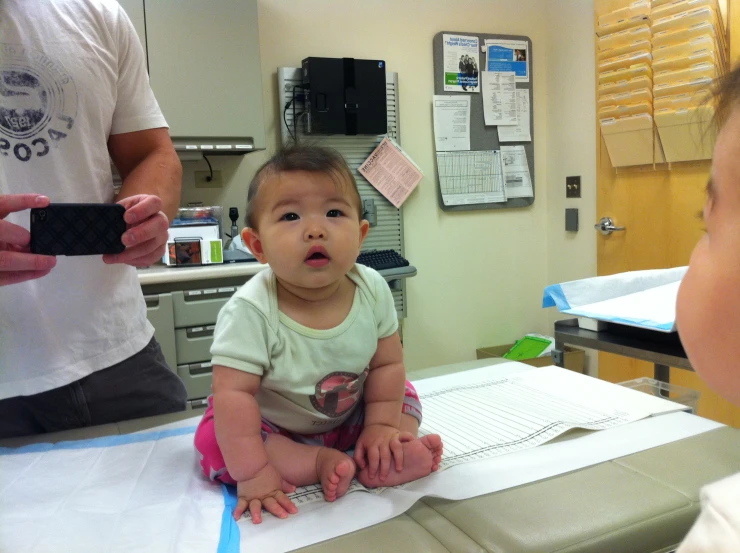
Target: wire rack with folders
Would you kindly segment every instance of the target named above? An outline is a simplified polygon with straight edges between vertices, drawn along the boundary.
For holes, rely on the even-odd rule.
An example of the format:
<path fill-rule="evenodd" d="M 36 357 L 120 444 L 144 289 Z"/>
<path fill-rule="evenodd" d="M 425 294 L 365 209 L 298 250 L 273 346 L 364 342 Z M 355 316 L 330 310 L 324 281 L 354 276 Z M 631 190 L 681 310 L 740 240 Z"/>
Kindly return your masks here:
<path fill-rule="evenodd" d="M 395 251 L 390 250 L 372 250 L 360 253 L 356 261 L 360 264 L 370 267 L 378 271 L 408 267 L 411 263 Z"/>

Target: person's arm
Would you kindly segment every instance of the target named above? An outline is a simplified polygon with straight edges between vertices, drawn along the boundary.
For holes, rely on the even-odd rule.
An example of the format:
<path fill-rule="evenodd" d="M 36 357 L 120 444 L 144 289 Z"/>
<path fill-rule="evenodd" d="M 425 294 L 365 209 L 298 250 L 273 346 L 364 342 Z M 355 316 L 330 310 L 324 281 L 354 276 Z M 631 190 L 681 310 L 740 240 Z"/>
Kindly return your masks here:
<path fill-rule="evenodd" d="M 216 364 L 213 368 L 212 389 L 213 393 L 214 419 L 216 437 L 229 473 L 237 482 L 250 479 L 268 463 L 267 456 L 261 435 L 261 416 L 258 404 L 254 396 L 259 389 L 260 381 L 259 376 Z"/>
<path fill-rule="evenodd" d="M 402 346 L 398 332 L 396 332 L 390 336 L 380 339 L 375 354 L 370 363 L 369 372 L 365 385 L 364 395 L 365 403 L 365 426 L 374 425 L 382 425 L 399 428 L 400 424 L 406 380 Z"/>
<path fill-rule="evenodd" d="M 28 230 L 3 220 L 11 213 L 37 207 L 47 207 L 50 201 L 48 197 L 36 194 L 15 194 L 13 195 L 0 195 L 0 286 L 14 284 L 43 277 L 49 273 L 56 263 L 56 257 L 43 255 L 31 254 L 29 246 L 31 237 Z"/>
<path fill-rule="evenodd" d="M 259 389 L 260 376 L 215 364 L 213 368 L 213 402 L 216 439 L 224 459 L 228 472 L 237 483 L 238 502 L 233 512 L 234 518 L 238 520 L 247 509 L 251 511 L 253 523 L 261 522 L 261 511 L 263 507 L 272 514 L 284 519 L 288 514 L 297 512 L 297 508 L 285 494 L 286 491 L 293 491 L 295 487 L 284 481 L 278 472 L 269 462 L 261 434 L 261 416 L 258 404 L 254 396 Z"/>
<path fill-rule="evenodd" d="M 382 482 L 389 472 L 391 457 L 395 460 L 396 469 L 400 471 L 403 467 L 403 458 L 400 437 L 400 426 L 406 379 L 402 347 L 398 331 L 378 341 L 378 346 L 370 364 L 369 371 L 364 390 L 365 414 L 364 429 L 356 444 L 355 460 L 361 469 L 369 465 L 369 474 L 372 479 L 378 473 Z"/>
<path fill-rule="evenodd" d="M 124 263 L 138 267 L 150 265 L 160 259 L 164 253 L 168 236 L 167 231 L 170 221 L 176 214 L 180 202 L 182 167 L 173 146 L 166 128 L 157 128 L 111 135 L 108 141 L 108 151 L 123 180 L 122 188 L 115 200 L 126 208 L 125 219 L 129 227 L 122 239 L 126 249 L 122 254 L 103 257 L 106 263 Z"/>

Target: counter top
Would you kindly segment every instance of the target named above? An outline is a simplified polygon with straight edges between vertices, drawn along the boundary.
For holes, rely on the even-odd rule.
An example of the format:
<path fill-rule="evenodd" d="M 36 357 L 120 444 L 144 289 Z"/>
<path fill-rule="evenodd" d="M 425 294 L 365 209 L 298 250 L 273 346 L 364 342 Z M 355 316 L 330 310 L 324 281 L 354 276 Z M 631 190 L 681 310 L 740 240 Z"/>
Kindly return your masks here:
<path fill-rule="evenodd" d="M 159 265 L 137 270 L 139 281 L 142 286 L 147 285 L 180 282 L 214 279 L 242 276 L 252 276 L 265 269 L 269 266 L 255 262 L 241 262 L 237 263 L 219 264 L 191 267 L 170 267 L 163 265 Z"/>
<path fill-rule="evenodd" d="M 137 270 L 140 286 L 204 280 L 244 276 L 252 276 L 267 268 L 268 264 L 261 264 L 257 262 L 241 262 L 239 263 L 219 264 L 190 267 L 176 267 L 159 265 Z M 378 271 L 386 281 L 391 281 L 414 277 L 417 273 L 415 266 L 407 266 L 398 268 L 386 269 Z"/>

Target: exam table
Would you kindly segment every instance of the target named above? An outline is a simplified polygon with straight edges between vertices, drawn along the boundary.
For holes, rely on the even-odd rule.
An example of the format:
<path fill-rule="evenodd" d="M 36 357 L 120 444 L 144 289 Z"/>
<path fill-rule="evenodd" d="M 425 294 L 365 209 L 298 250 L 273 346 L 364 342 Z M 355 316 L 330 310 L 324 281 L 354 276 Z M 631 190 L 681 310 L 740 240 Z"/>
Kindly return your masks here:
<path fill-rule="evenodd" d="M 507 490 L 462 501 L 425 498 L 404 514 L 380 524 L 298 550 L 305 553 L 373 552 L 474 553 L 613 552 L 660 553 L 672 551 L 688 531 L 699 512 L 699 490 L 703 485 L 740 471 L 740 430 L 724 427 L 689 438 L 600 464 Z M 0 440 L 0 446 L 15 447 L 31 443 L 94 438 L 107 435 L 131 433 L 197 415 L 198 411 L 186 412 L 38 436 Z M 409 376 L 414 380 L 496 364 L 507 360 L 486 359 L 417 371 Z M 573 431 L 560 439 L 571 437 L 579 431 Z"/>

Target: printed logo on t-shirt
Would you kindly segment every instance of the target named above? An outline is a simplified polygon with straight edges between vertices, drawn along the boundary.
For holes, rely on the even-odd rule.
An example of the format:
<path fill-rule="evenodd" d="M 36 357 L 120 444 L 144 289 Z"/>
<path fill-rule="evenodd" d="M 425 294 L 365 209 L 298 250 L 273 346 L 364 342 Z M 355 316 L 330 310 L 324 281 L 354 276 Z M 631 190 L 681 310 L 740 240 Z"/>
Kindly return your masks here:
<path fill-rule="evenodd" d="M 0 156 L 26 162 L 46 156 L 53 147 L 66 137 L 74 124 L 77 113 L 78 103 L 77 93 L 74 81 L 61 63 L 48 54 L 16 44 L 0 43 Z"/>
<path fill-rule="evenodd" d="M 346 372 L 338 372 L 332 373 L 323 378 L 316 386 L 316 394 L 310 397 L 311 404 L 320 413 L 333 418 L 337 418 L 348 412 L 361 398 L 364 382 L 368 373 L 367 369 L 359 375 Z"/>

